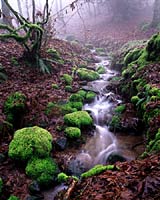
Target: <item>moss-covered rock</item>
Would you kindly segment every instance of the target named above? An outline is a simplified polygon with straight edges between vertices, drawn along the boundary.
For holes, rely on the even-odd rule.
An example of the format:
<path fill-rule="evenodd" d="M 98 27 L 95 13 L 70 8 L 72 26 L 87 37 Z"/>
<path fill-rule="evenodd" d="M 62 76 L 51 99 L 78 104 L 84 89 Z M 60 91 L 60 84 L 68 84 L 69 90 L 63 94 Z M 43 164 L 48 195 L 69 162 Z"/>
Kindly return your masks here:
<path fill-rule="evenodd" d="M 96 93 L 91 91 L 87 92 L 87 93 L 85 98 L 86 102 L 92 102 L 96 96 Z"/>
<path fill-rule="evenodd" d="M 81 102 L 85 99 L 79 94 L 73 94 L 69 97 L 69 101 L 72 102 Z"/>
<path fill-rule="evenodd" d="M 46 158 L 41 158 L 33 157 L 28 163 L 25 170 L 27 175 L 38 182 L 40 185 L 47 186 L 51 183 L 52 183 L 54 179 L 58 172 L 58 168 L 56 164 L 53 159 L 48 157 Z"/>
<path fill-rule="evenodd" d="M 80 138 L 81 134 L 81 130 L 79 128 L 75 127 L 67 127 L 64 132 L 65 132 L 66 136 L 71 139 L 75 139 Z"/>
<path fill-rule="evenodd" d="M 113 170 L 117 168 L 113 165 L 106 165 L 108 166 L 101 165 L 97 165 L 93 167 L 93 168 L 86 172 L 82 174 L 81 175 L 82 178 L 87 178 L 101 173 L 107 170 Z"/>
<path fill-rule="evenodd" d="M 84 99 L 86 96 L 87 92 L 86 91 L 81 89 L 82 90 L 80 90 L 76 93 L 78 94 Z"/>
<path fill-rule="evenodd" d="M 58 174 L 57 179 L 59 183 L 67 182 L 68 181 L 70 177 L 64 173 L 62 172 Z"/>
<path fill-rule="evenodd" d="M 65 91 L 67 92 L 71 92 L 69 93 L 73 92 L 73 90 L 72 86 L 68 85 L 65 86 Z"/>
<path fill-rule="evenodd" d="M 126 105 L 124 104 L 117 106 L 114 111 L 114 112 L 118 114 L 122 114 L 125 110 L 126 109 Z"/>
<path fill-rule="evenodd" d="M 52 48 L 51 48 L 47 50 L 47 53 L 53 57 L 53 59 L 58 60 L 62 59 L 61 58 L 60 55 L 58 51 Z"/>
<path fill-rule="evenodd" d="M 62 81 L 63 79 L 66 85 L 71 85 L 73 81 L 73 79 L 71 75 L 67 74 L 63 74 L 62 79 Z"/>
<path fill-rule="evenodd" d="M 134 61 L 135 61 L 140 57 L 142 53 L 142 49 L 135 49 L 131 51 L 125 56 L 124 61 L 125 66 L 126 66 Z"/>
<path fill-rule="evenodd" d="M 85 68 L 81 68 L 77 70 L 77 74 L 80 79 L 80 80 L 93 81 L 99 79 L 99 77 L 100 77 L 98 73 L 92 70 L 90 70 Z"/>
<path fill-rule="evenodd" d="M 105 72 L 105 68 L 103 66 L 99 66 L 96 71 L 100 74 L 104 74 Z"/>
<path fill-rule="evenodd" d="M 12 140 L 10 144 L 9 145 L 9 157 L 13 158 L 11 159 L 27 160 L 34 156 L 40 157 L 44 157 L 49 156 L 50 152 L 52 148 L 52 135 L 46 130 L 37 126 L 33 126 L 35 127 L 30 127 L 21 129 L 16 131 Z"/>
<path fill-rule="evenodd" d="M 86 111 L 78 111 L 70 114 L 66 114 L 64 117 L 64 121 L 68 126 L 81 128 L 84 127 L 93 125 L 93 120 L 90 116 Z"/>
<path fill-rule="evenodd" d="M 4 103 L 4 112 L 6 116 L 8 122 L 12 123 L 17 129 L 18 124 L 20 124 L 20 122 L 26 110 L 26 96 L 20 92 L 15 92 L 8 96 L 8 97 Z"/>
<path fill-rule="evenodd" d="M 83 104 L 82 102 L 68 102 L 68 105 L 72 107 L 73 108 L 74 108 L 78 111 L 82 110 Z"/>
<path fill-rule="evenodd" d="M 121 125 L 121 119 L 119 115 L 113 115 L 113 116 L 109 124 L 111 130 L 116 130 L 120 129 Z"/>
<path fill-rule="evenodd" d="M 52 88 L 55 89 L 59 89 L 59 86 L 56 84 L 52 84 Z"/>
<path fill-rule="evenodd" d="M 77 108 L 73 107 L 72 106 L 70 103 L 65 103 L 67 104 L 62 105 L 60 109 L 61 109 L 61 112 L 63 115 L 75 112 L 77 111 Z"/>
<path fill-rule="evenodd" d="M 132 96 L 131 101 L 134 105 L 136 105 L 140 99 L 138 96 Z"/>

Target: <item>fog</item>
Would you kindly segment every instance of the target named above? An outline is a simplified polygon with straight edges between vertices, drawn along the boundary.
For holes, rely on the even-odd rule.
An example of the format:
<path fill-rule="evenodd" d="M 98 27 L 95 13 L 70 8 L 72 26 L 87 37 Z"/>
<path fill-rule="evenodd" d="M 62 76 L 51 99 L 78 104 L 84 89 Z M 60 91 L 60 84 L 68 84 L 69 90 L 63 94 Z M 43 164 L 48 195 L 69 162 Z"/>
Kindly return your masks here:
<path fill-rule="evenodd" d="M 51 15 L 52 23 L 56 30 L 56 36 L 61 37 L 59 38 L 64 38 L 68 35 L 73 35 L 79 39 L 87 40 L 91 34 L 95 36 L 95 37 L 99 37 L 100 29 L 111 26 L 111 25 L 119 23 L 123 24 L 122 20 L 125 22 L 133 19 L 139 24 L 147 21 L 151 19 L 153 12 L 153 6 L 154 0 L 140 0 L 142 1 L 136 0 L 131 1 L 125 0 L 114 0 L 110 1 L 104 0 L 93 0 L 89 3 L 90 2 L 83 0 L 79 0 L 75 5 L 74 10 L 70 5 L 74 0 L 49 0 L 49 6 Z M 29 10 L 30 16 L 32 11 L 32 0 L 21 0 L 21 6 L 24 18 L 27 17 L 27 10 Z M 45 4 L 45 0 L 36 0 L 36 11 L 42 11 Z M 15 10 L 19 11 L 19 6 L 18 8 L 17 0 L 9 0 L 9 2 Z"/>

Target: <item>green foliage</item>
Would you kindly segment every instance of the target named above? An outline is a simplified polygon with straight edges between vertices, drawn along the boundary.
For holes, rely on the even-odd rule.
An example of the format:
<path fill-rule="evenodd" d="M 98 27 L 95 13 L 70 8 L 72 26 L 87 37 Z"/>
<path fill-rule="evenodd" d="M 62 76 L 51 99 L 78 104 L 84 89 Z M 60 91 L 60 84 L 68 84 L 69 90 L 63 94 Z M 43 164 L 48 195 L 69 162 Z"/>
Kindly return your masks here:
<path fill-rule="evenodd" d="M 13 123 L 14 123 L 15 119 L 16 119 L 17 115 L 20 116 L 25 112 L 26 106 L 26 99 L 25 95 L 19 92 L 16 92 L 9 95 L 4 104 L 4 113 L 6 114 L 7 120 L 8 122 Z"/>
<path fill-rule="evenodd" d="M 83 101 L 83 97 L 79 94 L 73 94 L 69 97 L 69 101 L 72 102 L 82 102 Z"/>
<path fill-rule="evenodd" d="M 1 195 L 3 187 L 3 181 L 1 177 L 0 178 L 0 195 Z"/>
<path fill-rule="evenodd" d="M 150 141 L 148 147 L 147 145 L 147 150 L 149 153 L 154 152 L 159 152 L 160 150 L 160 128 L 159 128 L 157 133 L 154 139 L 155 140 L 152 140 Z"/>
<path fill-rule="evenodd" d="M 59 89 L 59 86 L 56 84 L 52 84 L 52 88 L 55 89 Z"/>
<path fill-rule="evenodd" d="M 146 123 L 149 123 L 151 119 L 160 115 L 160 109 L 158 108 L 156 108 L 149 111 L 150 112 L 147 111 L 144 113 L 143 118 Z"/>
<path fill-rule="evenodd" d="M 105 68 L 103 66 L 99 66 L 97 70 L 96 71 L 100 74 L 104 74 L 105 72 Z"/>
<path fill-rule="evenodd" d="M 87 69 L 83 68 L 81 68 L 77 70 L 77 74 L 80 79 L 80 80 L 93 81 L 99 79 L 99 77 L 100 77 L 98 73 L 92 70 Z"/>
<path fill-rule="evenodd" d="M 96 94 L 97 93 L 91 91 L 87 92 L 85 99 L 87 102 L 92 102 L 96 96 Z"/>
<path fill-rule="evenodd" d="M 126 107 L 126 105 L 124 103 L 123 105 L 117 106 L 114 111 L 116 112 L 114 113 L 121 114 L 125 111 Z"/>
<path fill-rule="evenodd" d="M 68 102 L 68 105 L 73 108 L 74 108 L 78 111 L 82 110 L 83 104 L 82 102 Z"/>
<path fill-rule="evenodd" d="M 113 165 L 106 165 L 108 166 L 101 165 L 97 165 L 93 167 L 93 168 L 86 172 L 82 174 L 81 175 L 82 178 L 87 178 L 92 176 L 97 175 L 107 170 L 114 170 L 115 168 L 115 166 Z"/>
<path fill-rule="evenodd" d="M 64 117 L 64 121 L 68 126 L 81 128 L 86 126 L 90 126 L 93 125 L 93 120 L 90 116 L 86 111 L 78 111 L 70 114 L 66 114 Z"/>
<path fill-rule="evenodd" d="M 42 158 L 32 157 L 32 158 L 28 163 L 25 170 L 26 170 L 26 174 L 33 179 L 35 179 L 40 185 L 47 186 L 53 181 L 58 171 L 58 168 L 56 164 L 53 159 L 48 157 L 44 158 Z"/>
<path fill-rule="evenodd" d="M 80 138 L 81 134 L 81 130 L 79 128 L 75 127 L 68 127 L 65 129 L 65 133 L 67 137 L 71 139 L 75 139 Z"/>
<path fill-rule="evenodd" d="M 11 158 L 19 160 L 27 160 L 34 156 L 40 157 L 44 157 L 49 156 L 50 152 L 52 148 L 52 135 L 46 130 L 37 126 L 33 126 L 35 127 L 30 127 L 21 129 L 16 131 L 12 140 L 9 145 L 9 151 L 8 153 Z"/>
<path fill-rule="evenodd" d="M 62 80 L 64 80 L 66 85 L 71 85 L 73 81 L 73 79 L 71 75 L 67 74 L 63 74 Z"/>
<path fill-rule="evenodd" d="M 10 200 L 21 200 L 19 198 L 13 195 L 12 195 L 7 199 Z"/>
<path fill-rule="evenodd" d="M 67 103 L 65 104 L 60 107 L 61 111 L 61 112 L 63 115 L 68 114 L 74 112 L 78 111 L 77 110 L 76 108 L 72 107 L 73 106 L 69 103 Z"/>

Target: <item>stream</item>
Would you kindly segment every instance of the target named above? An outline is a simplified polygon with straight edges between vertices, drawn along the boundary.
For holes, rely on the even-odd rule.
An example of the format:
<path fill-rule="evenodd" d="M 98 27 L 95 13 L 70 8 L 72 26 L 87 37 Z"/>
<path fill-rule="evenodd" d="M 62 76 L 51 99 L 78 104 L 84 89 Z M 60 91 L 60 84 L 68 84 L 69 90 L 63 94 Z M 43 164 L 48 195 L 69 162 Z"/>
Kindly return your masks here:
<path fill-rule="evenodd" d="M 94 67 L 97 68 L 101 66 L 105 67 L 105 74 L 100 75 L 100 79 L 92 82 L 89 82 L 85 88 L 91 88 L 95 91 L 99 91 L 96 97 L 92 103 L 88 103 L 83 106 L 83 110 L 89 111 L 94 120 L 95 129 L 92 137 L 88 138 L 86 142 L 82 147 L 80 151 L 74 159 L 70 160 L 70 173 L 73 175 L 80 176 L 80 174 L 88 170 L 94 166 L 98 164 L 106 164 L 110 160 L 112 155 L 118 155 L 118 160 L 121 161 L 131 160 L 134 159 L 143 152 L 143 146 L 138 149 L 130 149 L 134 144 L 142 138 L 142 136 L 137 136 L 130 134 L 120 134 L 116 135 L 109 131 L 109 127 L 105 123 L 110 120 L 112 116 L 112 112 L 116 106 L 122 102 L 115 94 L 111 92 L 106 90 L 106 86 L 108 85 L 110 78 L 116 76 L 118 72 L 110 69 L 110 62 L 107 57 L 101 56 L 96 56 L 99 61 Z M 63 189 L 67 189 L 65 185 L 60 185 L 54 189 L 44 192 L 45 200 L 54 200 L 57 193 Z"/>

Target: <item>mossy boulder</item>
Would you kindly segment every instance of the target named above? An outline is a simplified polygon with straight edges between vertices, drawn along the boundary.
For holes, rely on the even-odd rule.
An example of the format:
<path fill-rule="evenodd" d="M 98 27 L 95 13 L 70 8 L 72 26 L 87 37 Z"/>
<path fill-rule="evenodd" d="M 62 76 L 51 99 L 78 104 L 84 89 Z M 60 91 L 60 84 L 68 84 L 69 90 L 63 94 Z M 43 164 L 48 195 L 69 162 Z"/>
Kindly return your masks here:
<path fill-rule="evenodd" d="M 66 85 L 71 85 L 73 81 L 73 79 L 71 75 L 67 74 L 63 74 L 62 79 L 62 81 L 63 79 Z"/>
<path fill-rule="evenodd" d="M 141 99 L 137 96 L 132 96 L 131 101 L 135 106 L 140 100 Z"/>
<path fill-rule="evenodd" d="M 72 102 L 81 102 L 85 99 L 79 94 L 73 94 L 69 97 L 69 101 Z"/>
<path fill-rule="evenodd" d="M 67 182 L 69 180 L 70 176 L 66 175 L 66 174 L 62 172 L 58 174 L 57 179 L 59 183 Z"/>
<path fill-rule="evenodd" d="M 82 128 L 84 127 L 93 125 L 93 120 L 90 116 L 86 111 L 78 111 L 70 114 L 66 114 L 64 117 L 64 120 L 65 124 L 69 125 L 67 126 Z"/>
<path fill-rule="evenodd" d="M 100 74 L 105 74 L 105 67 L 101 66 L 99 66 L 96 71 Z"/>
<path fill-rule="evenodd" d="M 9 145 L 9 157 L 13 158 L 11 159 L 22 160 L 27 160 L 34 156 L 40 157 L 44 157 L 49 156 L 50 152 L 52 148 L 52 135 L 46 130 L 37 126 L 33 126 L 35 127 L 30 127 L 21 129 L 16 131 L 12 140 Z"/>
<path fill-rule="evenodd" d="M 81 178 L 87 178 L 101 173 L 107 170 L 113 170 L 117 168 L 113 165 L 106 165 L 108 166 L 101 165 L 97 165 L 93 167 L 93 168 L 86 172 L 82 174 L 81 173 Z"/>
<path fill-rule="evenodd" d="M 99 74 L 96 72 L 95 71 L 84 68 L 81 68 L 77 70 L 77 74 L 80 79 L 81 80 L 92 81 L 96 80 L 100 78 Z"/>
<path fill-rule="evenodd" d="M 71 139 L 76 139 L 80 138 L 81 134 L 81 130 L 79 128 L 75 127 L 67 127 L 64 132 L 65 132 L 66 136 Z"/>
<path fill-rule="evenodd" d="M 73 108 L 77 109 L 77 111 L 78 111 L 82 110 L 83 104 L 84 103 L 80 102 L 76 101 L 78 102 L 67 102 L 69 103 L 67 104 Z"/>
<path fill-rule="evenodd" d="M 4 103 L 4 112 L 6 116 L 8 122 L 12 123 L 17 129 L 18 124 L 20 124 L 20 122 L 26 110 L 26 96 L 20 92 L 15 92 L 8 96 L 8 97 Z"/>
<path fill-rule="evenodd" d="M 47 186 L 52 183 L 56 176 L 58 172 L 58 168 L 54 160 L 51 158 L 50 157 L 42 158 L 33 157 L 28 163 L 25 170 L 27 175 L 38 182 L 40 185 Z"/>
<path fill-rule="evenodd" d="M 76 93 L 78 94 L 84 99 L 86 96 L 87 92 L 86 91 L 81 89 L 82 90 L 80 90 Z"/>
<path fill-rule="evenodd" d="M 87 92 L 87 93 L 85 98 L 86 102 L 92 102 L 96 96 L 96 93 L 91 91 Z"/>
<path fill-rule="evenodd" d="M 142 49 L 135 49 L 131 51 L 125 56 L 124 61 L 125 66 L 126 66 L 130 63 L 132 63 L 132 62 L 137 60 L 141 55 L 142 53 Z"/>
<path fill-rule="evenodd" d="M 126 105 L 124 104 L 117 106 L 114 111 L 114 112 L 118 114 L 122 114 L 125 110 L 126 109 Z"/>
<path fill-rule="evenodd" d="M 52 56 L 55 60 L 60 60 L 61 59 L 60 56 L 59 52 L 55 49 L 51 48 L 47 50 L 47 53 Z"/>
<path fill-rule="evenodd" d="M 69 93 L 73 92 L 73 90 L 72 86 L 68 85 L 65 86 L 65 91 L 67 92 L 71 92 Z"/>

